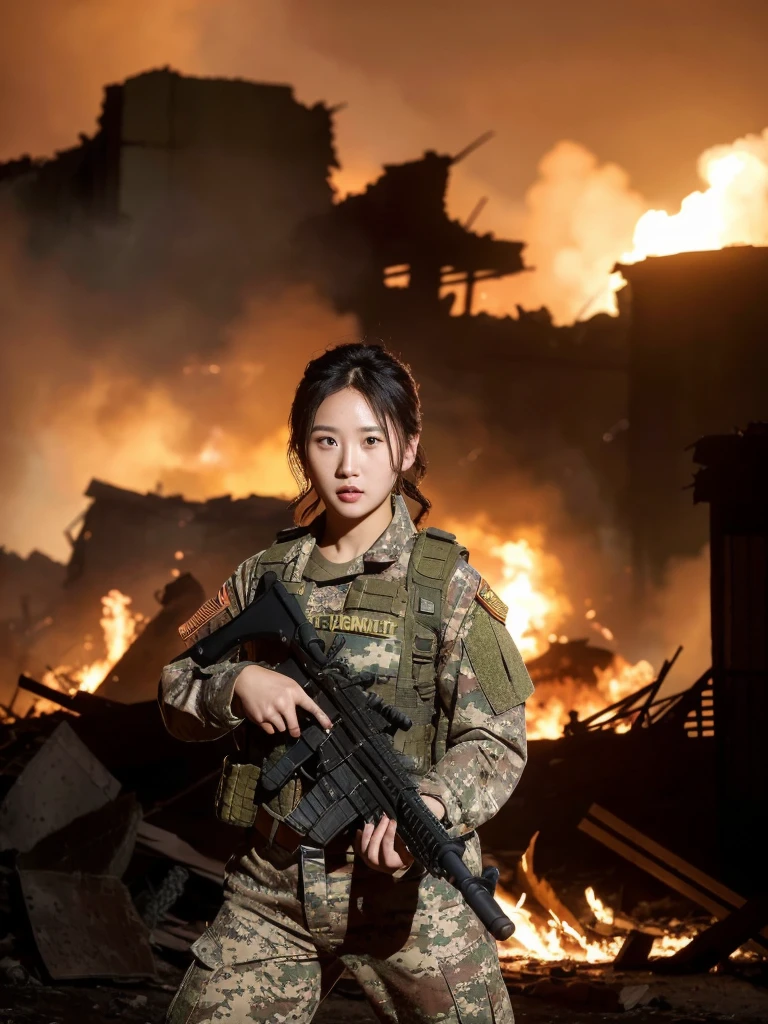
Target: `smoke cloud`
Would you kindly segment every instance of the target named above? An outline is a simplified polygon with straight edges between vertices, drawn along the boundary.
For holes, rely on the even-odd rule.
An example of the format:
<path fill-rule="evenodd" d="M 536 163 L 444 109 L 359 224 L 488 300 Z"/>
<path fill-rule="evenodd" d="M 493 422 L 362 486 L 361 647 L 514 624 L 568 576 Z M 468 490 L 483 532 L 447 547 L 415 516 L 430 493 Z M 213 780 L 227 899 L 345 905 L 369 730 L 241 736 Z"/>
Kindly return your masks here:
<path fill-rule="evenodd" d="M 768 89 L 768 72 L 759 43 L 768 28 L 768 9 L 749 0 L 739 0 L 726 11 L 714 1 L 671 6 L 658 0 L 616 8 L 609 0 L 595 0 L 585 9 L 554 0 L 524 10 L 497 0 L 480 0 L 467 20 L 464 4 L 446 0 L 438 17 L 426 6 L 395 0 L 383 7 L 326 0 L 311 4 L 297 0 L 174 0 L 101 3 L 96 0 L 30 0 L 26 5 L 4 5 L 0 35 L 0 160 L 73 146 L 80 131 L 93 132 L 102 86 L 151 67 L 170 65 L 184 73 L 291 82 L 302 102 L 348 103 L 335 120 L 342 167 L 333 178 L 339 194 L 362 189 L 386 164 L 415 158 L 426 148 L 455 153 L 482 131 L 493 127 L 497 137 L 454 168 L 448 201 L 450 215 L 464 219 L 482 195 L 490 198 L 475 227 L 527 242 L 526 260 L 536 272 L 484 286 L 477 307 L 493 313 L 514 313 L 515 302 L 532 309 L 546 303 L 559 323 L 616 307 L 605 277 L 612 264 L 629 248 L 635 220 L 649 206 L 675 207 L 698 184 L 694 159 L 717 139 L 731 138 L 763 123 L 756 84 Z"/>
<path fill-rule="evenodd" d="M 301 102 L 349 103 L 336 117 L 337 146 L 342 166 L 333 179 L 340 194 L 361 189 L 388 163 L 416 158 L 425 148 L 454 153 L 487 128 L 497 137 L 454 168 L 448 200 L 449 215 L 464 218 L 482 195 L 490 198 L 475 228 L 527 241 L 526 259 L 537 271 L 487 288 L 481 306 L 496 312 L 547 304 L 559 322 L 598 311 L 608 297 L 601 290 L 611 265 L 630 245 L 635 221 L 651 204 L 672 206 L 696 186 L 695 156 L 718 139 L 734 138 L 762 123 L 761 95 L 768 85 L 762 42 L 768 28 L 767 6 L 738 0 L 725 10 L 713 0 L 673 5 L 656 0 L 639 4 L 543 2 L 526 9 L 497 0 L 479 0 L 468 17 L 466 5 L 448 0 L 439 9 L 393 0 L 386 6 L 293 0 L 115 0 L 33 0 L 3 7 L 0 37 L 0 160 L 75 146 L 79 131 L 94 132 L 103 86 L 152 67 L 170 65 L 183 73 L 292 83 Z M 293 487 L 284 464 L 284 424 L 291 392 L 305 361 L 327 345 L 357 337 L 355 321 L 337 316 L 306 290 L 268 294 L 253 281 L 225 316 L 202 308 L 180 265 L 148 279 L 141 262 L 156 240 L 138 240 L 134 255 L 116 261 L 117 241 L 102 237 L 95 252 L 82 253 L 75 241 L 47 262 L 28 258 L 23 228 L 4 207 L 0 212 L 0 403 L 0 482 L 4 490 L 0 538 L 20 552 L 35 546 L 65 558 L 61 529 L 82 509 L 82 491 L 92 475 L 141 490 L 161 486 L 192 498 L 227 492 L 290 493 Z M 554 488 L 532 486 L 479 408 L 464 396 L 444 395 L 426 379 L 423 390 L 431 417 L 427 441 L 435 468 L 428 480 L 438 524 L 443 508 L 472 521 L 479 495 L 493 514 L 487 529 L 546 522 L 566 531 L 562 499 Z M 590 593 L 597 605 L 601 557 L 621 565 L 622 552 L 591 551 L 564 539 L 559 550 L 572 593 Z M 101 266 L 101 287 L 83 286 L 73 268 L 83 261 Z M 462 494 L 452 481 L 457 460 L 462 472 Z M 670 628 L 672 650 L 686 627 Z M 680 570 L 681 586 L 703 591 Z"/>
<path fill-rule="evenodd" d="M 130 266 L 121 290 L 96 291 L 73 279 L 62 256 L 46 262 L 26 256 L 21 226 L 6 209 L 0 249 L 0 314 L 4 344 L 0 348 L 0 482 L 5 496 L 0 514 L 0 535 L 7 546 L 26 553 L 32 546 L 62 558 L 68 553 L 61 530 L 84 508 L 83 492 L 92 477 L 104 477 L 115 485 L 141 490 L 161 489 L 197 500 L 224 493 L 273 495 L 292 494 L 293 485 L 285 463 L 286 420 L 292 392 L 307 360 L 329 345 L 357 337 L 356 320 L 336 316 L 310 290 L 293 287 L 268 295 L 254 285 L 241 309 L 215 322 L 198 307 L 192 293 L 174 290 L 170 280 L 132 281 Z M 118 258 L 117 243 L 92 254 L 92 260 Z M 180 273 L 178 264 L 164 268 L 168 279 Z"/>
<path fill-rule="evenodd" d="M 538 178 L 526 194 L 526 210 L 521 233 L 527 241 L 525 260 L 536 272 L 485 284 L 482 306 L 489 312 L 498 314 L 506 311 L 514 301 L 526 308 L 548 307 L 556 323 L 569 323 L 602 311 L 616 313 L 615 297 L 610 281 L 612 267 L 622 254 L 632 248 L 633 229 L 648 203 L 630 186 L 628 173 L 615 164 L 601 164 L 595 155 L 577 142 L 562 141 L 546 154 L 539 165 Z"/>

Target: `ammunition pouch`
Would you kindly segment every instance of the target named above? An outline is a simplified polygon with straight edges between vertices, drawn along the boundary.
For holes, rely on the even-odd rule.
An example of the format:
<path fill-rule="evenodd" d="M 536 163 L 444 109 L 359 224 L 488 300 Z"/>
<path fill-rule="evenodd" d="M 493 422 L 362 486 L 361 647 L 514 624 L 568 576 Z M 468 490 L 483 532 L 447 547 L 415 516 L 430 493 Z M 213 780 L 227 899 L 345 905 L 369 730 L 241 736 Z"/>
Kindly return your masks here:
<path fill-rule="evenodd" d="M 261 773 L 261 768 L 253 764 L 233 762 L 229 757 L 225 757 L 217 791 L 215 805 L 216 816 L 225 823 L 244 827 L 252 826 L 258 809 L 255 799 L 256 790 Z"/>

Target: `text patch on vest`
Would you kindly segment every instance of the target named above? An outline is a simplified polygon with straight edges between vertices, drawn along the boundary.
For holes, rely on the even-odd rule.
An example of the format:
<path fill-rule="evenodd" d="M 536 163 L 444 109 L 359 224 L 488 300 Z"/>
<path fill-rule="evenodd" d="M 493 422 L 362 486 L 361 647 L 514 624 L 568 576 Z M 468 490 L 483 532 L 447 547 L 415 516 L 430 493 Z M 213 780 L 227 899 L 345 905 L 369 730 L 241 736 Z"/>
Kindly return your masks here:
<path fill-rule="evenodd" d="M 363 614 L 342 613 L 315 614 L 312 618 L 312 623 L 316 629 L 337 632 L 353 633 L 379 637 L 392 637 L 396 635 L 396 623 L 390 619 Z"/>

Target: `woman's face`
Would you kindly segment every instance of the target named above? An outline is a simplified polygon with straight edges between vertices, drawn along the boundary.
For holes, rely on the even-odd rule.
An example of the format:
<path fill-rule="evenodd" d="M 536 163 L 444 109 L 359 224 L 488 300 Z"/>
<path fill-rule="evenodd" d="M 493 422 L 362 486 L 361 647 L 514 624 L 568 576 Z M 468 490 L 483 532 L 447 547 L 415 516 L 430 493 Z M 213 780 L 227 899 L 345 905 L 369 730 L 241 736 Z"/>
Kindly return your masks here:
<path fill-rule="evenodd" d="M 308 475 L 317 494 L 328 510 L 346 519 L 355 520 L 363 518 L 387 501 L 396 481 L 396 474 L 391 465 L 385 425 L 379 423 L 363 395 L 353 388 L 346 388 L 331 395 L 322 402 L 317 411 L 306 454 Z M 403 473 L 413 465 L 419 439 L 415 436 L 407 446 L 402 463 Z M 394 451 L 395 438 L 389 437 Z"/>

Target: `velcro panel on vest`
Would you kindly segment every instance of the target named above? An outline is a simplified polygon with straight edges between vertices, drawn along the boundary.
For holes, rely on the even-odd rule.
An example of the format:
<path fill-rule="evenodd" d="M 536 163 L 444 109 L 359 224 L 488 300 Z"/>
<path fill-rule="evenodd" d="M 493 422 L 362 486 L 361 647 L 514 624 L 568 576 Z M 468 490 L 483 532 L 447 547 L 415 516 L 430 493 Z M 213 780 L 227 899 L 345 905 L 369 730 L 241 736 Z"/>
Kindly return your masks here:
<path fill-rule="evenodd" d="M 453 560 L 456 548 L 452 541 L 439 540 L 433 537 L 427 536 L 422 544 L 419 558 L 417 571 L 422 575 L 434 580 L 440 580 L 444 579 L 446 563 L 449 559 Z"/>
<path fill-rule="evenodd" d="M 370 610 L 400 616 L 404 615 L 407 602 L 407 594 L 400 581 L 390 580 L 384 580 L 371 576 L 360 576 L 352 582 L 345 598 L 344 611 Z"/>
<path fill-rule="evenodd" d="M 521 656 L 504 625 L 499 622 L 478 605 L 469 631 L 464 641 L 464 645 L 480 687 L 494 713 L 498 715 L 524 702 L 533 691 L 533 686 Z"/>

